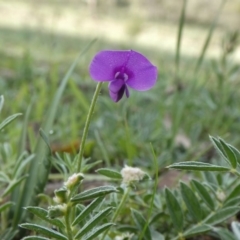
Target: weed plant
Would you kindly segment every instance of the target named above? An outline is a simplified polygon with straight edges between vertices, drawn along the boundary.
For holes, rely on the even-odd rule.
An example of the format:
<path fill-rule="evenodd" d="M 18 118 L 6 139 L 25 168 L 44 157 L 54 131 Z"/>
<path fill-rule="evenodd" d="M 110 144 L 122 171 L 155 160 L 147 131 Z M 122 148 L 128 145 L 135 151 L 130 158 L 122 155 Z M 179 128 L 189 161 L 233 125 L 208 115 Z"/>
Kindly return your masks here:
<path fill-rule="evenodd" d="M 158 79 L 156 87 L 147 92 L 133 92 L 129 99 L 123 99 L 118 103 L 113 102 L 108 96 L 105 85 L 101 82 L 97 84 L 91 103 L 89 94 L 94 89 L 94 85 L 85 69 L 95 53 L 97 43 L 93 40 L 82 50 L 60 82 L 58 80 L 65 67 L 64 63 L 53 62 L 47 76 L 43 78 L 44 67 L 36 68 L 30 52 L 25 52 L 19 67 L 14 59 L 1 63 L 18 70 L 9 77 L 9 83 L 0 78 L 0 83 L 3 94 L 0 98 L 0 111 L 2 119 L 0 126 L 1 141 L 0 146 L 0 239 L 47 240 L 51 239 L 70 240 L 118 240 L 122 239 L 141 240 L 179 240 L 208 238 L 227 240 L 240 239 L 239 211 L 240 207 L 240 151 L 232 145 L 238 146 L 239 116 L 238 101 L 239 65 L 231 60 L 238 43 L 238 31 L 230 32 L 223 41 L 220 60 L 206 60 L 205 55 L 225 1 L 223 1 L 212 22 L 206 40 L 196 61 L 182 61 L 181 46 L 186 14 L 187 0 L 184 0 L 179 23 L 174 64 L 166 58 L 162 58 L 149 51 L 148 57 L 153 56 L 153 60 L 158 69 Z M 161 183 L 173 169 L 179 170 L 180 176 L 176 177 L 177 185 L 160 188 Z M 117 97 L 111 97 L 115 101 L 119 101 L 128 86 L 122 86 L 116 90 L 110 88 Z M 59 184 L 50 192 L 45 191 L 53 182 Z M 76 71 L 78 60 L 82 64 Z M 92 182 L 93 186 L 87 186 L 85 182 Z M 59 139 L 64 140 L 64 144 L 58 143 Z M 224 140 L 231 138 L 231 144 Z M 188 181 L 179 180 L 181 176 Z M 21 82 L 13 81 L 17 77 Z M 77 72 L 83 73 L 80 77 Z M 216 135 L 223 137 L 212 137 Z"/>

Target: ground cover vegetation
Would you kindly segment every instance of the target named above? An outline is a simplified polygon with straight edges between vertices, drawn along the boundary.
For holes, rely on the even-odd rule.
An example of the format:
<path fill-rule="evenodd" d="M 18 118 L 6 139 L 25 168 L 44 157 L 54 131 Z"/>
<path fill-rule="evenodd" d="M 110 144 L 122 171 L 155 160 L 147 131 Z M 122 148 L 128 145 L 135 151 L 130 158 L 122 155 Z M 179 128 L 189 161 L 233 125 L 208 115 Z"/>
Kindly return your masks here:
<path fill-rule="evenodd" d="M 171 5 L 164 1 L 150 1 L 147 11 L 153 11 L 144 18 L 133 13 L 127 26 L 128 40 L 114 41 L 114 37 L 95 39 L 92 33 L 87 35 L 82 24 L 82 37 L 54 31 L 54 27 L 46 29 L 31 27 L 34 22 L 21 18 L 29 6 L 29 1 L 19 1 L 16 16 L 22 24 L 30 24 L 23 28 L 12 27 L 16 22 L 9 16 L 8 21 L 14 23 L 11 27 L 0 27 L 0 87 L 1 91 L 0 104 L 0 165 L 0 239 L 7 240 L 15 239 L 36 240 L 59 239 L 65 240 L 90 239 L 107 240 L 132 239 L 156 240 L 219 239 L 225 240 L 240 239 L 239 211 L 240 193 L 239 111 L 239 73 L 238 50 L 239 38 L 237 26 L 221 20 L 225 7 L 230 8 L 224 0 L 212 5 L 211 19 L 194 19 L 195 15 L 189 8 L 194 2 L 184 0 L 180 3 Z M 101 15 L 114 16 L 121 21 L 128 21 L 120 15 L 132 8 L 129 1 L 103 2 L 91 1 L 92 5 L 87 2 L 48 2 L 42 1 L 44 11 L 37 21 L 43 28 L 51 3 L 55 8 L 57 17 L 61 18 L 60 9 L 68 16 L 68 4 L 73 11 L 90 8 L 91 18 L 101 21 Z M 178 22 L 175 33 L 175 50 L 170 52 L 152 45 L 157 41 L 161 46 L 161 39 L 151 39 L 144 45 L 139 39 L 143 28 L 159 21 L 169 21 L 161 9 L 159 18 L 156 6 L 174 10 L 176 14 L 168 15 L 170 20 Z M 102 74 L 108 74 L 107 70 L 99 74 L 97 70 L 106 68 L 106 60 L 96 60 L 97 53 L 106 49 L 123 50 L 134 49 L 123 53 L 124 61 L 118 64 L 112 80 L 109 87 L 103 82 Z M 184 33 L 189 24 L 198 26 L 205 34 L 202 44 L 197 43 L 198 54 L 184 54 Z M 140 77 L 132 79 L 132 72 L 137 77 L 143 66 L 148 66 L 148 86 Z M 213 48 L 214 34 L 219 36 L 221 44 L 216 58 Z M 122 72 L 118 69 L 132 59 L 131 68 Z M 111 51 L 112 65 L 117 64 L 119 52 L 115 56 Z M 6 11 L 9 3 L 1 2 Z M 87 16 L 82 10 L 80 20 Z M 139 5 L 133 0 L 134 9 Z M 74 31 L 69 24 L 68 30 Z"/>

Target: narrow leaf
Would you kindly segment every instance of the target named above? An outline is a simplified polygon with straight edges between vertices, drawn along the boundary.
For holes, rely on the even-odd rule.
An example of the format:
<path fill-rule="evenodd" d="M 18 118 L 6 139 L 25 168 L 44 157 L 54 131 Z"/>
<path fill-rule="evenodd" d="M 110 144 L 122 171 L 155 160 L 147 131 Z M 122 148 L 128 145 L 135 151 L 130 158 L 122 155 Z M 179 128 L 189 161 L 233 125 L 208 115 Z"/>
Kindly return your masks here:
<path fill-rule="evenodd" d="M 204 58 L 205 54 L 210 42 L 212 35 L 217 24 L 217 22 L 223 7 L 225 2 L 226 2 L 226 0 L 222 0 L 221 4 L 218 11 L 217 12 L 212 23 L 210 28 L 206 39 L 204 44 L 200 55 L 197 61 L 195 69 L 195 72 L 199 72 L 198 71 L 201 65 Z"/>
<path fill-rule="evenodd" d="M 236 185 L 227 197 L 225 201 L 226 202 L 227 202 L 232 199 L 236 197 L 240 196 L 240 184 Z"/>
<path fill-rule="evenodd" d="M 146 220 L 144 218 L 141 213 L 134 209 L 131 209 L 131 211 L 133 219 L 139 230 L 140 231 L 144 228 L 146 224 Z M 145 231 L 144 238 L 146 240 L 152 240 L 151 232 L 150 231 L 149 226 L 147 226 Z"/>
<path fill-rule="evenodd" d="M 18 113 L 13 115 L 12 115 L 5 119 L 0 125 L 0 131 L 8 125 L 15 119 L 19 116 L 23 115 L 21 114 L 23 113 Z"/>
<path fill-rule="evenodd" d="M 212 136 L 209 136 L 209 137 L 213 144 L 215 148 L 220 154 L 224 159 L 225 161 L 226 159 L 228 164 L 230 162 L 227 160 L 227 156 L 223 148 L 223 147 L 218 139 Z"/>
<path fill-rule="evenodd" d="M 109 215 L 112 210 L 112 207 L 109 207 L 101 211 L 94 216 L 79 230 L 75 236 L 76 239 L 79 238 L 89 232 L 96 227 L 97 224 L 103 219 L 107 216 Z"/>
<path fill-rule="evenodd" d="M 181 192 L 183 199 L 190 214 L 197 222 L 200 222 L 202 219 L 202 215 L 201 206 L 197 198 L 194 193 L 185 183 L 181 182 L 180 185 Z"/>
<path fill-rule="evenodd" d="M 51 239 L 39 236 L 28 236 L 21 239 L 22 240 L 49 240 Z"/>
<path fill-rule="evenodd" d="M 18 151 L 18 155 L 17 155 L 18 157 L 25 151 L 27 143 L 27 135 L 29 119 L 31 111 L 33 106 L 34 101 L 33 99 L 27 109 L 26 113 L 24 115 L 24 119 L 23 121 L 21 135 L 19 140 Z M 18 193 L 15 194 L 18 195 Z"/>
<path fill-rule="evenodd" d="M 101 234 L 101 233 L 110 228 L 110 227 L 114 225 L 113 223 L 108 223 L 104 224 L 100 226 L 95 228 L 87 234 L 83 236 L 82 240 L 88 240 L 97 239 L 95 238 Z"/>
<path fill-rule="evenodd" d="M 213 211 L 215 209 L 215 205 L 213 200 L 208 191 L 204 186 L 204 185 L 197 181 L 198 180 L 193 180 L 190 182 L 192 182 L 198 193 L 207 206 Z"/>
<path fill-rule="evenodd" d="M 61 240 L 68 240 L 67 237 L 58 232 L 53 230 L 49 228 L 44 227 L 36 224 L 24 223 L 25 224 L 21 224 L 20 227 L 31 230 L 32 231 L 38 232 L 39 233 L 45 236 L 55 238 Z"/>
<path fill-rule="evenodd" d="M 117 179 L 121 180 L 122 178 L 121 174 L 118 172 L 114 170 L 106 168 L 100 168 L 102 169 L 98 169 L 96 172 L 100 174 L 113 179 Z"/>
<path fill-rule="evenodd" d="M 48 137 L 42 128 L 40 128 L 39 133 L 41 137 L 45 143 L 48 148 L 48 151 L 51 152 L 52 151 L 50 145 L 50 143 Z"/>
<path fill-rule="evenodd" d="M 8 208 L 12 206 L 13 205 L 15 204 L 12 202 L 7 202 L 3 204 L 0 206 L 0 213 L 4 211 Z"/>
<path fill-rule="evenodd" d="M 178 201 L 171 191 L 167 188 L 165 189 L 166 201 L 166 202 L 168 210 L 169 213 L 174 226 L 179 232 L 181 232 L 183 228 L 183 215 L 181 207 Z"/>
<path fill-rule="evenodd" d="M 13 180 L 8 186 L 3 193 L 1 197 L 5 197 L 7 195 L 12 191 L 13 191 L 15 187 L 21 183 L 22 181 L 28 177 L 28 175 L 25 175 L 16 180 Z"/>
<path fill-rule="evenodd" d="M 13 230 L 13 228 L 8 228 L 4 230 L 4 232 L 0 235 L 0 239 L 3 240 L 1 239 L 6 240 L 10 240 L 14 239 L 18 232 L 18 230 Z"/>
<path fill-rule="evenodd" d="M 223 203 L 223 207 L 226 208 L 232 206 L 239 206 L 240 204 L 240 196 L 232 198 L 226 202 Z"/>
<path fill-rule="evenodd" d="M 224 142 L 220 137 L 219 140 L 224 150 L 228 160 L 233 168 L 236 169 L 237 165 L 237 159 L 233 151 L 229 146 L 228 144 Z"/>
<path fill-rule="evenodd" d="M 168 168 L 172 168 L 181 170 L 185 170 L 202 171 L 230 171 L 231 169 L 226 167 L 214 165 L 212 164 L 200 162 L 194 162 L 188 161 L 190 162 L 185 162 L 175 163 L 169 166 L 168 167 Z"/>
<path fill-rule="evenodd" d="M 102 197 L 100 197 L 91 202 L 91 204 L 90 204 L 85 208 L 84 208 L 83 212 L 82 210 L 78 216 L 77 216 L 72 224 L 72 226 L 74 226 L 79 223 L 89 215 L 96 207 L 100 205 L 104 198 Z"/>
<path fill-rule="evenodd" d="M 99 197 L 104 196 L 110 193 L 114 192 L 118 192 L 116 188 L 112 186 L 102 186 L 94 188 L 85 191 L 81 193 L 76 195 L 75 197 L 71 198 L 72 203 L 73 202 L 78 202 L 93 199 Z"/>
<path fill-rule="evenodd" d="M 196 225 L 191 228 L 183 233 L 184 237 L 187 237 L 200 234 L 208 231 L 211 230 L 211 226 L 204 224 L 202 225 Z"/>
<path fill-rule="evenodd" d="M 238 239 L 240 239 L 240 226 L 239 222 L 237 222 L 233 221 L 231 224 L 232 230 L 234 234 L 237 238 Z"/>
<path fill-rule="evenodd" d="M 183 0 L 183 4 L 182 8 L 181 13 L 179 24 L 178 31 L 177 41 L 176 54 L 175 60 L 176 70 L 176 75 L 178 75 L 179 64 L 180 60 L 180 49 L 181 45 L 182 33 L 185 21 L 185 13 L 187 0 Z"/>
<path fill-rule="evenodd" d="M 0 97 L 0 113 L 1 113 L 4 103 L 4 96 L 2 94 Z"/>
<path fill-rule="evenodd" d="M 240 238 L 238 238 L 236 239 L 235 237 L 229 230 L 221 228 L 216 228 L 212 229 L 218 234 L 221 240 L 236 240 Z"/>
<path fill-rule="evenodd" d="M 240 208 L 240 207 L 229 207 L 222 209 L 218 211 L 209 217 L 206 221 L 207 224 L 209 224 L 213 225 L 218 224 L 223 222 L 229 218 L 233 216 L 238 212 L 239 212 Z"/>
<path fill-rule="evenodd" d="M 27 209 L 26 210 L 30 212 L 38 217 L 43 220 L 51 224 L 60 228 L 60 229 L 64 229 L 65 227 L 63 223 L 58 219 L 51 219 L 47 217 L 48 215 L 48 211 L 44 209 L 39 207 L 34 207 L 30 206 L 25 208 Z"/>
<path fill-rule="evenodd" d="M 236 159 L 238 163 L 239 165 L 240 163 L 240 154 L 239 150 L 232 146 L 233 145 L 228 144 L 228 147 L 234 152 Z"/>

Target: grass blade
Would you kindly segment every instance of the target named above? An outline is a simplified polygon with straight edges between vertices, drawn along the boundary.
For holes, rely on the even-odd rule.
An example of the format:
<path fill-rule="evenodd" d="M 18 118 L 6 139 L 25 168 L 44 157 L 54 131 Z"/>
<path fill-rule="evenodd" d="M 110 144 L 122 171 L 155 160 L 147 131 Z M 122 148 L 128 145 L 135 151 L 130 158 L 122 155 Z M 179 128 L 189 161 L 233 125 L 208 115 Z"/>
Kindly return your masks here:
<path fill-rule="evenodd" d="M 200 55 L 197 61 L 195 69 L 195 73 L 197 73 L 200 67 L 205 56 L 206 51 L 208 47 L 212 36 L 217 24 L 217 22 L 223 7 L 226 1 L 227 0 L 222 0 L 222 1 L 218 10 L 210 27 L 207 37 L 205 41 Z"/>
<path fill-rule="evenodd" d="M 180 18 L 178 31 L 177 44 L 176 48 L 175 65 L 175 69 L 176 77 L 178 77 L 179 66 L 180 58 L 180 50 L 182 37 L 182 33 L 185 21 L 185 14 L 187 2 L 187 0 L 183 0 L 183 4 Z"/>

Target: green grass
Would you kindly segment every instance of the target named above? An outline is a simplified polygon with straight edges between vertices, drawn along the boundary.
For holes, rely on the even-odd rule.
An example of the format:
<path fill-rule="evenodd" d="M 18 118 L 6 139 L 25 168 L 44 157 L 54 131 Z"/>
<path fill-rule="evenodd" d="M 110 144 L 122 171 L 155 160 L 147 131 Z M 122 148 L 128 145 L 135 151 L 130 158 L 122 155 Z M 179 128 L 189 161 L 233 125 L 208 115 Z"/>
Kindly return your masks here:
<path fill-rule="evenodd" d="M 130 40 L 116 42 L 102 38 L 91 48 L 78 65 L 71 77 L 61 102 L 61 107 L 58 111 L 50 139 L 51 144 L 67 145 L 80 139 L 87 112 L 96 83 L 89 78 L 88 66 L 92 58 L 97 51 L 108 48 L 123 49 L 133 48 L 143 53 L 155 63 L 159 70 L 159 79 L 155 88 L 148 92 L 140 93 L 132 91 L 130 99 L 124 99 L 118 104 L 113 103 L 109 98 L 106 83 L 103 87 L 90 129 L 89 141 L 94 143 L 92 151 L 88 153 L 94 160 L 106 158 L 116 165 L 120 165 L 124 163 L 141 164 L 151 168 L 151 164 L 147 160 L 149 156 L 149 143 L 152 143 L 158 157 L 159 163 L 162 167 L 168 162 L 191 159 L 196 152 L 207 152 L 203 146 L 208 138 L 208 134 L 226 136 L 230 137 L 239 144 L 238 136 L 234 134 L 239 131 L 238 116 L 239 112 L 237 106 L 238 100 L 237 93 L 238 83 L 229 81 L 230 75 L 224 78 L 224 86 L 220 89 L 218 85 L 219 80 L 212 67 L 211 58 L 205 59 L 203 66 L 197 74 L 193 73 L 197 62 L 197 57 L 191 57 L 184 47 L 184 32 L 183 32 L 181 52 L 181 67 L 179 65 L 177 86 L 175 80 L 175 60 L 174 51 L 164 50 L 159 48 L 155 49 L 153 45 L 132 44 Z M 33 101 L 33 109 L 30 114 L 28 130 L 29 139 L 28 149 L 32 149 L 40 125 L 45 116 L 49 102 L 55 92 L 60 80 L 79 51 L 85 47 L 92 39 L 91 35 L 66 34 L 45 29 L 25 27 L 20 28 L 2 27 L 0 29 L 0 45 L 5 47 L 0 48 L 0 81 L 1 91 L 5 98 L 6 103 L 2 113 L 2 118 L 16 112 L 22 112 L 25 116 L 28 105 Z M 18 146 L 18 139 L 22 126 L 22 120 L 18 119 L 12 127 L 5 130 L 5 140 L 10 141 L 15 150 Z M 191 147 L 187 149 L 175 143 L 175 137 L 183 135 L 190 141 Z M 43 5 L 47 7 L 51 9 L 51 5 Z M 221 68 L 221 64 L 217 63 L 218 68 Z M 99 136 L 96 140 L 96 130 Z M 229 67 L 234 66 L 234 61 Z M 161 46 L 161 38 L 158 42 Z M 201 47 L 199 43 L 199 55 Z M 76 14 L 75 10 L 71 10 Z"/>

